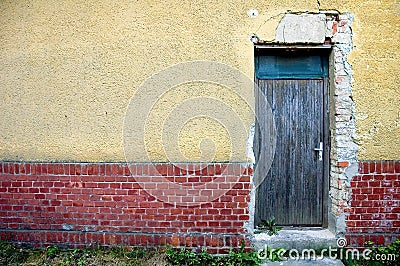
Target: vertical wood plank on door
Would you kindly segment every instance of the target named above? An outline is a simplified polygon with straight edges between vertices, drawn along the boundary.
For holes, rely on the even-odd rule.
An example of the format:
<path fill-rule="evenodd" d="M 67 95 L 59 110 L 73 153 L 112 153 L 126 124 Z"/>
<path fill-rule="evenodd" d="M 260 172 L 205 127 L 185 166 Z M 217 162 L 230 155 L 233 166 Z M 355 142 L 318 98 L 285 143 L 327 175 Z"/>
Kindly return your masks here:
<path fill-rule="evenodd" d="M 275 121 L 277 140 L 274 160 L 269 171 L 260 167 L 260 171 L 254 174 L 262 174 L 266 175 L 264 182 L 259 186 L 256 195 L 256 210 L 255 221 L 256 225 L 260 223 L 262 219 L 268 219 L 274 215 L 276 222 L 281 225 L 310 226 L 321 226 L 323 222 L 323 207 L 325 191 L 324 180 L 324 163 L 318 160 L 318 153 L 313 150 L 319 146 L 319 142 L 324 140 L 324 94 L 327 88 L 327 82 L 322 79 L 271 79 L 265 80 L 257 79 L 257 84 L 261 92 L 255 97 L 266 97 L 271 107 Z M 263 147 L 263 138 L 269 138 L 259 130 L 256 133 L 255 148 L 260 152 L 268 152 L 269 147 Z M 258 123 L 263 123 L 263 110 L 256 107 Z M 261 166 L 262 162 L 256 162 Z"/>

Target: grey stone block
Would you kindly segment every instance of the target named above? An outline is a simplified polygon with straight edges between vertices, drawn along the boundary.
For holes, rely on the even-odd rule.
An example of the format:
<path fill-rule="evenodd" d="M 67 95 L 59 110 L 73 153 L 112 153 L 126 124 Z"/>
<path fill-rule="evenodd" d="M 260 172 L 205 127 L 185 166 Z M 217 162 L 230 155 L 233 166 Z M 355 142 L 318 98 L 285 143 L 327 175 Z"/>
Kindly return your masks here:
<path fill-rule="evenodd" d="M 325 39 L 326 27 L 326 14 L 286 14 L 280 22 L 276 30 L 276 41 L 284 43 L 317 43 L 319 44 L 324 43 Z"/>

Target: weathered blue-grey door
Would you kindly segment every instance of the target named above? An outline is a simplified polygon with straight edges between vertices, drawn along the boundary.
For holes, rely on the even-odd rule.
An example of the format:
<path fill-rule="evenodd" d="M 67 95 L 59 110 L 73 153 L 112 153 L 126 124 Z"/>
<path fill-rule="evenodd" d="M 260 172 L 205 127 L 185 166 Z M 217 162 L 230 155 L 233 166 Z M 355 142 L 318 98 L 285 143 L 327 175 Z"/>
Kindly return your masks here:
<path fill-rule="evenodd" d="M 264 52 L 256 55 L 256 83 L 259 87 L 256 91 L 256 97 L 265 97 L 271 106 L 276 128 L 276 148 L 271 168 L 266 173 L 258 172 L 254 174 L 265 174 L 266 177 L 257 190 L 255 224 L 259 224 L 261 220 L 275 217 L 277 224 L 287 226 L 324 226 L 327 222 L 326 211 L 327 183 L 329 162 L 328 153 L 329 146 L 328 99 L 328 58 L 325 54 L 296 52 L 268 53 Z M 266 150 L 263 140 L 267 137 L 259 129 L 256 132 L 255 143 L 254 147 L 257 155 Z M 257 117 L 262 116 L 264 111 L 256 107 Z M 261 160 L 256 164 L 263 164 Z M 256 159 L 261 157 L 256 155 Z"/>

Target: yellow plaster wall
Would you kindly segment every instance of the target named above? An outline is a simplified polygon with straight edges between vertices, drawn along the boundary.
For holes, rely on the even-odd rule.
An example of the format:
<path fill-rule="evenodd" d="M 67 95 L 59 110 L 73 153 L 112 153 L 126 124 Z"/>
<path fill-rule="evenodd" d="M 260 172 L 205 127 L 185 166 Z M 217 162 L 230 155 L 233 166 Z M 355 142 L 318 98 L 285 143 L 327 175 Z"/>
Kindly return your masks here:
<path fill-rule="evenodd" d="M 360 1 L 356 10 L 356 23 L 354 29 L 356 36 L 355 40 L 356 48 L 351 55 L 350 62 L 353 66 L 354 76 L 354 99 L 356 104 L 358 141 L 360 146 L 358 154 L 358 159 L 375 160 L 385 159 L 387 160 L 400 159 L 400 64 L 400 1 L 388 1 Z"/>
<path fill-rule="evenodd" d="M 253 75 L 253 63 L 252 46 L 248 35 L 256 33 L 265 40 L 272 40 L 277 24 L 285 11 L 317 11 L 317 1 L 300 0 L 242 1 L 235 0 L 217 1 L 86 1 L 0 1 L 0 118 L 0 159 L 42 161 L 54 160 L 89 161 L 123 161 L 122 132 L 125 110 L 134 92 L 147 78 L 169 66 L 181 62 L 195 60 L 209 60 L 223 62 L 242 71 L 252 79 Z M 354 72 L 354 96 L 358 113 L 357 122 L 358 139 L 361 146 L 359 154 L 359 159 L 400 159 L 400 153 L 400 115 L 399 111 L 400 99 L 398 86 L 399 68 L 399 5 L 397 1 L 320 1 L 322 9 L 334 9 L 355 14 L 355 44 L 357 48 L 350 57 Z M 245 159 L 245 138 L 239 147 L 232 147 L 225 126 L 212 119 L 198 117 L 189 121 L 179 132 L 179 149 L 186 159 L 196 161 L 213 155 L 215 160 L 224 161 L 234 154 Z M 187 95 L 208 94 L 221 100 L 239 112 L 245 126 L 249 126 L 253 121 L 252 111 L 229 90 L 222 94 L 213 86 L 205 84 L 196 86 L 191 84 L 180 90 L 174 90 L 175 95 L 164 95 L 169 99 L 165 108 L 155 105 L 145 137 L 149 148 L 149 157 L 153 160 L 166 160 L 163 148 L 156 136 L 171 107 L 187 99 Z M 247 9 L 256 8 L 260 15 L 255 19 L 247 17 Z"/>

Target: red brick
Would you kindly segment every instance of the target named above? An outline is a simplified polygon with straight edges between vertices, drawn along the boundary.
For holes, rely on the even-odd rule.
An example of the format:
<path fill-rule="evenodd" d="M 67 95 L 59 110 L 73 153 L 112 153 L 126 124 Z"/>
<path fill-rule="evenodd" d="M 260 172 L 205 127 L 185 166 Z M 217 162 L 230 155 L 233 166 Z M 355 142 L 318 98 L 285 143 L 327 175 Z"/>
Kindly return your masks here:
<path fill-rule="evenodd" d="M 185 183 L 187 180 L 187 178 L 185 178 L 187 177 L 177 176 L 174 178 L 174 182 L 181 183 Z"/>
<path fill-rule="evenodd" d="M 201 208 L 197 208 L 199 209 L 194 209 L 194 213 L 195 215 L 199 215 L 206 214 L 207 213 L 207 209 Z"/>
<path fill-rule="evenodd" d="M 29 175 L 30 173 L 31 175 L 31 165 L 30 164 L 26 164 L 24 165 L 25 169 L 25 173 Z"/>
<path fill-rule="evenodd" d="M 114 169 L 113 169 L 113 165 L 109 163 L 106 163 L 105 166 L 105 175 L 108 176 L 115 176 L 114 172 L 113 174 L 113 170 L 116 170 Z"/>
<path fill-rule="evenodd" d="M 37 199 L 45 199 L 45 194 L 35 194 L 34 198 Z"/>
<path fill-rule="evenodd" d="M 13 165 L 14 173 L 16 174 L 20 174 L 20 172 L 19 169 L 20 171 L 19 164 L 16 163 Z"/>
<path fill-rule="evenodd" d="M 396 220 L 398 221 L 393 221 L 393 226 L 396 227 L 400 227 L 400 220 Z"/>
<path fill-rule="evenodd" d="M 243 221 L 245 220 L 249 220 L 249 215 L 239 215 L 239 219 Z"/>
<path fill-rule="evenodd" d="M 400 161 L 396 161 L 395 163 L 394 161 L 394 167 L 395 173 L 400 173 Z"/>
<path fill-rule="evenodd" d="M 119 176 L 123 176 L 124 174 L 124 166 L 119 164 L 117 166 L 116 164 L 117 172 L 116 174 Z"/>
<path fill-rule="evenodd" d="M 221 204 L 225 205 L 220 208 L 225 208 L 223 207 L 227 208 L 234 209 L 238 208 L 238 202 L 226 202 Z"/>
<path fill-rule="evenodd" d="M 384 218 L 388 220 L 398 220 L 399 216 L 399 214 L 395 213 L 386 213 L 385 215 L 384 213 Z"/>
<path fill-rule="evenodd" d="M 393 194 L 393 199 L 396 200 L 400 200 L 400 193 L 397 193 Z"/>
<path fill-rule="evenodd" d="M 105 176 L 106 174 L 106 165 L 104 164 L 99 164 L 98 169 L 98 174 L 101 176 Z"/>
<path fill-rule="evenodd" d="M 184 226 L 185 227 L 195 227 L 195 222 L 189 221 L 185 221 L 183 222 Z"/>
<path fill-rule="evenodd" d="M 196 221 L 195 224 L 196 222 L 196 227 L 207 227 L 208 225 L 206 221 Z"/>
<path fill-rule="evenodd" d="M 215 165 L 213 164 L 209 165 L 207 167 L 207 175 L 212 176 L 214 176 L 216 171 L 215 170 Z"/>
<path fill-rule="evenodd" d="M 182 214 L 182 209 L 172 208 L 174 209 L 169 210 L 171 211 L 171 215 L 177 215 Z"/>
<path fill-rule="evenodd" d="M 360 176 L 361 180 L 365 181 L 369 181 L 374 180 L 374 175 L 371 175 L 367 174 L 369 175 L 364 175 Z M 354 181 L 354 178 L 353 179 Z"/>
<path fill-rule="evenodd" d="M 158 175 L 167 176 L 168 172 L 167 165 L 163 164 L 158 164 L 160 165 L 154 165 L 154 166 L 156 169 L 156 171 Z"/>
<path fill-rule="evenodd" d="M 28 189 L 29 193 L 39 193 L 39 188 L 34 188 L 32 187 Z"/>
<path fill-rule="evenodd" d="M 376 173 L 376 163 L 372 161 L 373 162 L 369 162 L 369 173 Z"/>
<path fill-rule="evenodd" d="M 122 189 L 132 189 L 133 188 L 132 183 L 122 183 Z M 115 182 L 114 185 L 116 185 Z"/>
<path fill-rule="evenodd" d="M 9 174 L 14 174 L 14 168 L 12 163 L 4 163 L 4 167 L 3 165 L 4 171 L 3 169 L 4 173 Z"/>
<path fill-rule="evenodd" d="M 369 181 L 368 184 L 369 187 L 379 187 L 381 182 L 379 181 Z"/>
<path fill-rule="evenodd" d="M 383 173 L 382 161 L 381 163 L 381 161 L 377 161 L 376 163 L 375 161 L 375 172 L 379 174 Z"/>
<path fill-rule="evenodd" d="M 381 182 L 381 187 L 393 187 L 394 182 L 392 181 L 381 181 L 380 184 Z"/>
<path fill-rule="evenodd" d="M 368 196 L 368 200 L 379 200 L 380 199 L 380 195 L 378 194 L 371 194 L 369 195 Z M 364 204 L 363 206 L 365 206 Z"/>
<path fill-rule="evenodd" d="M 241 189 L 239 190 L 243 189 L 243 184 L 242 183 L 238 183 L 236 184 L 231 188 L 234 189 Z"/>
<path fill-rule="evenodd" d="M 363 201 L 356 200 L 352 200 L 351 202 L 351 206 L 356 207 L 361 206 L 361 204 Z"/>
<path fill-rule="evenodd" d="M 356 184 L 355 183 L 356 187 L 358 187 L 364 188 L 368 187 L 368 182 L 358 181 L 360 182 L 355 182 Z M 353 184 L 352 185 L 353 187 Z"/>
<path fill-rule="evenodd" d="M 217 209 L 210 209 L 206 211 L 209 212 L 207 213 L 212 215 L 215 214 L 219 214 L 219 210 Z"/>
<path fill-rule="evenodd" d="M 71 174 L 79 176 L 82 175 L 82 166 L 79 164 L 75 164 L 74 168 L 75 172 L 73 173 L 71 173 Z"/>
<path fill-rule="evenodd" d="M 39 163 L 36 164 L 34 164 L 35 171 L 34 169 L 35 174 L 42 175 L 40 174 L 45 174 L 47 173 L 47 169 L 41 167 L 43 166 Z M 45 170 L 45 172 L 42 172 L 42 170 Z"/>
<path fill-rule="evenodd" d="M 217 175 L 221 175 L 224 168 L 224 166 L 220 164 L 215 164 L 215 170 L 214 174 Z"/>
<path fill-rule="evenodd" d="M 249 195 L 250 193 L 250 191 L 248 190 L 243 189 L 241 190 L 236 190 L 236 194 L 239 195 Z"/>
<path fill-rule="evenodd" d="M 24 163 L 19 163 L 18 166 L 19 170 L 18 170 L 20 174 L 25 174 L 26 173 L 25 170 Z"/>
<path fill-rule="evenodd" d="M 358 167 L 358 171 L 361 175 L 362 174 L 368 173 L 368 162 L 359 162 Z M 339 165 L 339 162 L 338 163 Z"/>
<path fill-rule="evenodd" d="M 247 208 L 248 207 L 248 203 L 243 202 L 239 202 L 241 203 L 238 203 L 238 207 L 241 208 Z"/>
<path fill-rule="evenodd" d="M 241 178 L 240 176 L 239 182 L 250 182 L 250 177 L 248 176 L 242 176 Z"/>
<path fill-rule="evenodd" d="M 387 173 L 395 173 L 395 162 L 393 161 L 388 161 L 387 164 Z"/>
<path fill-rule="evenodd" d="M 78 207 L 83 206 L 83 202 L 81 201 L 74 201 L 73 204 L 73 206 Z"/>
<path fill-rule="evenodd" d="M 224 195 L 226 196 L 221 196 L 219 199 L 220 202 L 231 202 L 233 201 L 233 197 L 231 196 Z"/>
<path fill-rule="evenodd" d="M 208 221 L 208 226 L 213 227 L 219 227 L 220 224 L 219 221 Z"/>
<path fill-rule="evenodd" d="M 63 164 L 54 164 L 53 171 L 55 175 L 64 175 L 64 168 Z"/>
<path fill-rule="evenodd" d="M 82 164 L 81 166 L 80 164 L 80 174 L 83 175 L 88 175 L 88 166 L 86 164 Z"/>
<path fill-rule="evenodd" d="M 192 183 L 196 183 L 200 182 L 200 177 L 196 176 L 190 176 L 187 178 L 187 182 Z"/>
<path fill-rule="evenodd" d="M 386 176 L 386 180 L 400 180 L 400 175 L 396 174 L 387 174 Z"/>
<path fill-rule="evenodd" d="M 33 182 L 22 182 L 22 186 L 25 187 L 32 187 Z M 39 182 L 34 182 L 37 183 Z"/>
<path fill-rule="evenodd" d="M 358 214 L 350 214 L 349 216 L 348 214 L 347 220 L 350 220 L 348 221 L 353 220 L 360 220 L 361 218 L 362 217 Z"/>
<path fill-rule="evenodd" d="M 360 194 L 358 195 L 354 195 L 353 193 L 352 197 L 356 200 L 358 200 L 358 201 L 367 199 L 367 195 Z"/>
<path fill-rule="evenodd" d="M 173 174 L 176 176 L 180 176 L 181 174 L 181 168 L 179 166 L 175 165 L 173 167 Z"/>
<path fill-rule="evenodd" d="M 218 212 L 222 215 L 231 215 L 232 213 L 232 209 L 222 209 Z"/>
<path fill-rule="evenodd" d="M 171 244 L 174 246 L 179 246 L 180 243 L 179 238 L 177 235 L 173 235 L 171 240 Z"/>
<path fill-rule="evenodd" d="M 248 175 L 252 175 L 253 173 L 253 168 L 249 166 L 247 169 L 247 173 Z"/>
<path fill-rule="evenodd" d="M 382 173 L 390 173 L 389 170 L 389 162 L 387 161 L 383 161 L 381 162 L 382 166 Z"/>
<path fill-rule="evenodd" d="M 126 176 L 131 176 L 132 172 L 131 174 L 131 168 L 130 169 L 129 165 L 124 165 L 123 168 L 123 175 Z M 136 171 L 135 170 L 135 168 L 132 168 L 132 170 Z"/>
<path fill-rule="evenodd" d="M 210 165 L 207 164 L 207 165 L 202 164 L 201 167 L 200 172 L 201 176 L 208 176 L 209 174 L 208 172 L 210 168 L 209 169 Z M 215 173 L 214 169 L 212 171 L 212 175 L 216 174 Z M 211 167 L 215 168 L 214 167 L 212 164 Z"/>

